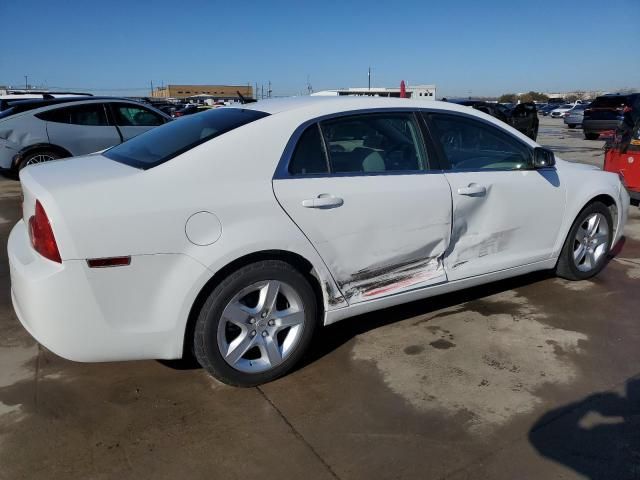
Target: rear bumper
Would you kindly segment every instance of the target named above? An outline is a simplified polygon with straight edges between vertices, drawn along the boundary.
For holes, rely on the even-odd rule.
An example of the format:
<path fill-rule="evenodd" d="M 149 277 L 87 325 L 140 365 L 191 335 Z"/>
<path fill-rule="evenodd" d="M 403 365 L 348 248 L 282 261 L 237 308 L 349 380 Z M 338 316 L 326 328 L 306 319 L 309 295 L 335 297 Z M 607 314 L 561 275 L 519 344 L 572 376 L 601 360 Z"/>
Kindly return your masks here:
<path fill-rule="evenodd" d="M 594 132 L 592 133 L 607 131 L 612 130 L 616 130 L 620 126 L 622 122 L 618 120 L 598 120 L 584 119 L 582 123 L 583 129 L 587 132 Z"/>
<path fill-rule="evenodd" d="M 189 310 L 197 293 L 185 284 L 193 285 L 206 269 L 196 261 L 184 255 L 145 255 L 133 257 L 130 267 L 90 269 L 84 260 L 65 260 L 60 264 L 47 260 L 32 249 L 24 221 L 20 221 L 11 231 L 8 242 L 8 252 L 11 280 L 11 293 L 14 310 L 25 329 L 39 342 L 57 355 L 71 360 L 88 362 L 163 358 L 162 359 L 180 358 L 182 354 L 184 331 Z M 139 267 L 131 269 L 136 263 Z"/>
<path fill-rule="evenodd" d="M 564 117 L 564 123 L 567 124 L 580 125 L 582 124 L 583 118 L 581 117 L 575 117 L 567 116 L 569 117 Z"/>

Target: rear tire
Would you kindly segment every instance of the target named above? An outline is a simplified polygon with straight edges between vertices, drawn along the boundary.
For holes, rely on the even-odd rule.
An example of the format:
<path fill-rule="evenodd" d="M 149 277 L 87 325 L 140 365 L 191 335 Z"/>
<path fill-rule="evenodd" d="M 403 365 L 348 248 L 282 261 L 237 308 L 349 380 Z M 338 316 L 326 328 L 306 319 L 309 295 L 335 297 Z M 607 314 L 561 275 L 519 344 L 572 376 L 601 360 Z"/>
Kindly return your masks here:
<path fill-rule="evenodd" d="M 584 135 L 585 139 L 590 140 L 596 140 L 599 138 L 599 134 L 597 133 L 588 132 L 584 132 Z"/>
<path fill-rule="evenodd" d="M 568 124 L 568 128 L 570 129 L 574 129 L 576 128 L 576 124 Z"/>
<path fill-rule="evenodd" d="M 212 291 L 202 307 L 196 322 L 194 333 L 194 352 L 199 364 L 218 380 L 233 386 L 250 387 L 271 381 L 289 372 L 303 356 L 311 341 L 318 319 L 317 302 L 314 291 L 308 280 L 297 270 L 286 262 L 275 260 L 268 260 L 254 263 L 241 268 L 227 277 Z"/>
<path fill-rule="evenodd" d="M 600 202 L 593 202 L 584 208 L 579 214 L 570 229 L 556 266 L 556 275 L 569 280 L 582 280 L 590 278 L 599 273 L 605 265 L 607 256 L 610 250 L 613 237 L 614 228 L 611 213 L 608 207 Z"/>
<path fill-rule="evenodd" d="M 60 154 L 52 150 L 37 150 L 32 152 L 27 153 L 21 160 L 18 166 L 18 170 L 21 170 L 27 166 L 40 163 L 43 163 L 61 158 L 62 158 Z"/>

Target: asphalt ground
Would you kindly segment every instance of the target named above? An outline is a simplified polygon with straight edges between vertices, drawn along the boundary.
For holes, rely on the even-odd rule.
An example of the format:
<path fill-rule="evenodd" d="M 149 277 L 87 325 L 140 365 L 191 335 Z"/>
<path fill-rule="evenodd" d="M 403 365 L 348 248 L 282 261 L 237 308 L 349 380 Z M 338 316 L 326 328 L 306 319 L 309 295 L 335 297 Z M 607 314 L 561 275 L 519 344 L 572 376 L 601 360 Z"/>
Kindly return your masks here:
<path fill-rule="evenodd" d="M 352 318 L 322 330 L 305 362 L 291 375 L 258 388 L 240 389 L 219 384 L 200 369 L 153 361 L 83 364 L 63 360 L 37 344 L 19 324 L 11 307 L 8 265 L 4 248 L 0 263 L 0 479 L 175 479 L 297 478 L 314 479 L 640 479 L 640 295 L 640 209 L 632 208 L 622 245 L 600 275 L 586 282 L 566 282 L 543 272 Z M 539 142 L 554 149 L 564 159 L 602 165 L 602 142 L 583 140 L 581 130 L 569 131 L 561 120 L 541 119 Z M 0 180 L 0 234 L 3 244 L 20 214 L 19 183 L 9 180 Z"/>

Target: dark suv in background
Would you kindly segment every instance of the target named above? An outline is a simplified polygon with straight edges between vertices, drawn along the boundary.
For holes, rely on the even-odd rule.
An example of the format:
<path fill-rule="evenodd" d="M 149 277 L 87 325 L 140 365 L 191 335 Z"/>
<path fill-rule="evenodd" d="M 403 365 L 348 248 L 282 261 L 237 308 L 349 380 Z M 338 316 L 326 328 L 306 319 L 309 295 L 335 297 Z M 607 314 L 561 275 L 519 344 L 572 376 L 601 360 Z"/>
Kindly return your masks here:
<path fill-rule="evenodd" d="M 510 106 L 504 104 L 488 102 L 480 100 L 469 100 L 465 99 L 457 100 L 453 99 L 448 102 L 468 106 L 488 114 L 510 125 L 517 130 L 534 140 L 537 138 L 539 121 L 537 115 L 537 111 L 535 103 L 522 103 Z"/>
<path fill-rule="evenodd" d="M 602 132 L 612 132 L 627 125 L 630 129 L 637 122 L 640 117 L 640 93 L 634 93 L 632 94 L 610 94 L 602 96 L 596 98 L 584 112 L 584 116 L 582 124 L 585 138 L 589 140 L 597 140 Z"/>

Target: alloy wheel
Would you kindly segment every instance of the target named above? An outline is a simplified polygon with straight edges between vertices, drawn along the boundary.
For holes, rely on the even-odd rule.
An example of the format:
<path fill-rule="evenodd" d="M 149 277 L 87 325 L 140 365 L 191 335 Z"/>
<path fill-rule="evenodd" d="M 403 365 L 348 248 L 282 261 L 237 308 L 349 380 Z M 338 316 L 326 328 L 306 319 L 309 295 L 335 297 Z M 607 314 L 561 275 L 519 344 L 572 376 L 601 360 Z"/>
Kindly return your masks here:
<path fill-rule="evenodd" d="M 55 159 L 56 158 L 51 155 L 47 154 L 37 154 L 32 157 L 27 161 L 25 165 L 30 165 L 42 163 L 50 161 Z"/>
<path fill-rule="evenodd" d="M 601 259 L 607 252 L 609 241 L 609 225 L 604 215 L 600 213 L 593 213 L 587 217 L 577 230 L 574 241 L 573 257 L 576 267 L 583 272 L 588 272 L 595 268 Z"/>
<path fill-rule="evenodd" d="M 277 280 L 267 280 L 252 284 L 238 292 L 227 304 L 218 323 L 217 336 L 218 347 L 223 358 L 234 369 L 248 373 L 259 373 L 273 368 L 282 363 L 295 349 L 301 338 L 305 321 L 305 312 L 301 297 L 291 285 Z"/>

